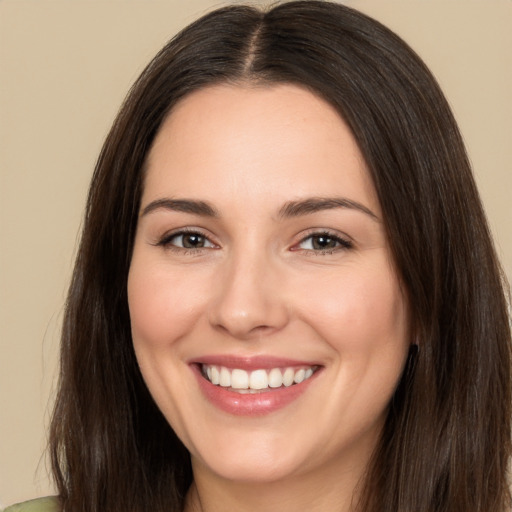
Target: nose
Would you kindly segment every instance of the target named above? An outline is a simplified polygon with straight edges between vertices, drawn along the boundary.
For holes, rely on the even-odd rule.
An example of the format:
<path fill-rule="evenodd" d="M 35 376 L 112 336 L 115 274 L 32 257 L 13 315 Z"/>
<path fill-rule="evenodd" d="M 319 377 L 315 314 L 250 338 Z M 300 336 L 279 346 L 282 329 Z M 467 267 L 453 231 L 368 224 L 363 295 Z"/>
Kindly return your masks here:
<path fill-rule="evenodd" d="M 216 283 L 217 291 L 212 301 L 209 316 L 209 320 L 212 327 L 240 340 L 248 340 L 271 334 L 280 330 L 289 322 L 289 313 L 285 297 L 283 282 L 280 278 L 277 266 L 272 259 L 254 252 L 237 256 L 233 255 L 225 262 L 219 272 Z"/>

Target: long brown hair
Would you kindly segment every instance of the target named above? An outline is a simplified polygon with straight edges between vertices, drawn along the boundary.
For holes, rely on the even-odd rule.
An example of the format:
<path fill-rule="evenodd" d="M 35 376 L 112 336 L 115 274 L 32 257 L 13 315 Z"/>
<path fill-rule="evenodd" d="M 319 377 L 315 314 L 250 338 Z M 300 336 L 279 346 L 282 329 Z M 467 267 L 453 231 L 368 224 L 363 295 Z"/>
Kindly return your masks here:
<path fill-rule="evenodd" d="M 377 22 L 349 8 L 329 2 L 303 1 L 280 4 L 266 12 L 251 7 L 235 6 L 214 11 L 187 27 L 164 47 L 134 84 L 104 144 L 92 179 L 81 242 L 68 298 L 62 338 L 60 385 L 50 433 L 53 470 L 65 512 L 179 512 L 192 478 L 189 454 L 156 407 L 140 375 L 132 346 L 126 288 L 147 154 L 164 118 L 177 102 L 192 91 L 220 82 L 295 83 L 307 88 L 333 105 L 352 129 L 370 171 L 379 198 L 395 263 L 409 299 L 417 349 L 413 351 L 389 409 L 388 420 L 362 486 L 360 509 L 369 512 L 505 512 L 511 504 L 505 473 L 510 454 L 511 386 L 510 328 L 503 280 L 459 131 L 445 99 L 427 67 L 401 39 Z"/>

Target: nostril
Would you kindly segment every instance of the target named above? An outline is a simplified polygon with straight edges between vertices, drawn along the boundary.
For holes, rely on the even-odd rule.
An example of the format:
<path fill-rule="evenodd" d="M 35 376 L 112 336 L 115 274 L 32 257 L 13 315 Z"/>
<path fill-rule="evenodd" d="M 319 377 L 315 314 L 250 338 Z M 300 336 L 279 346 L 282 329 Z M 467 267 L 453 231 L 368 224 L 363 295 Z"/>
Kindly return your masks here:
<path fill-rule="evenodd" d="M 214 324 L 213 327 L 217 330 L 223 333 L 242 340 L 259 338 L 265 336 L 267 336 L 278 330 L 277 328 L 269 325 L 262 325 L 250 326 L 236 325 Z"/>

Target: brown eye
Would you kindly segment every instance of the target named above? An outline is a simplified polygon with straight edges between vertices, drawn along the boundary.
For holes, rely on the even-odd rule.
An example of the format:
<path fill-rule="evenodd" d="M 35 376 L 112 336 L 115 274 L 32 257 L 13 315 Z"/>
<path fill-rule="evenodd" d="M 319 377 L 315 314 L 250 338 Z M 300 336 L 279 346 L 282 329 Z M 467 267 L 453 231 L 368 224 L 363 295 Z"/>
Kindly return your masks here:
<path fill-rule="evenodd" d="M 327 233 L 315 233 L 303 239 L 299 244 L 299 248 L 305 250 L 320 253 L 329 253 L 335 251 L 352 248 L 352 244 L 351 242 L 333 234 Z"/>
<path fill-rule="evenodd" d="M 333 249 L 338 246 L 338 241 L 334 238 L 329 236 L 321 235 L 316 235 L 311 237 L 311 242 L 313 250 L 318 250 Z"/>
<path fill-rule="evenodd" d="M 206 240 L 204 236 L 194 233 L 189 234 L 185 234 L 181 235 L 182 241 L 182 246 L 185 248 L 200 248 L 205 247 Z"/>
<path fill-rule="evenodd" d="M 166 247 L 178 249 L 197 250 L 205 248 L 213 248 L 216 246 L 205 236 L 198 232 L 193 232 L 184 231 L 172 234 L 164 238 L 159 244 Z"/>

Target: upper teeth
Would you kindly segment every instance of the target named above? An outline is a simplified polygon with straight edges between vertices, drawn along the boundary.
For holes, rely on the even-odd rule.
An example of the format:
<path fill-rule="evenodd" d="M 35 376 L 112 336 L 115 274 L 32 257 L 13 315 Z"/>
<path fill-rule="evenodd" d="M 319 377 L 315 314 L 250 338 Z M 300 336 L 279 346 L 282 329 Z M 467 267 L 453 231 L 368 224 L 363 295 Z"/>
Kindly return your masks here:
<path fill-rule="evenodd" d="M 278 388 L 282 386 L 288 387 L 295 383 L 295 385 L 311 377 L 314 372 L 314 367 L 258 369 L 250 372 L 240 369 L 229 369 L 223 366 L 209 365 L 203 365 L 202 368 L 203 375 L 213 384 L 238 390 L 262 390 L 268 388 Z"/>

